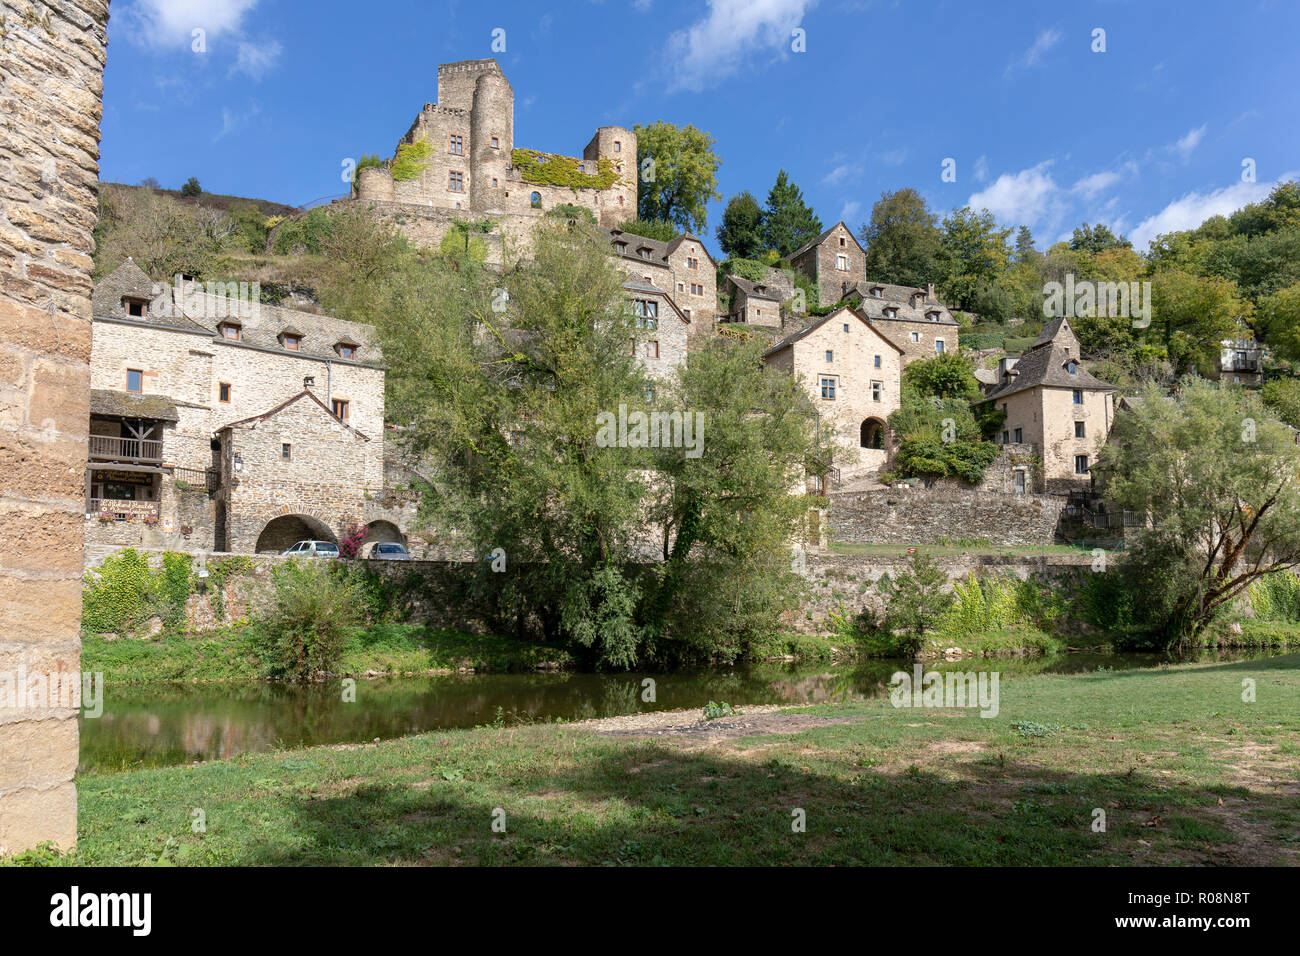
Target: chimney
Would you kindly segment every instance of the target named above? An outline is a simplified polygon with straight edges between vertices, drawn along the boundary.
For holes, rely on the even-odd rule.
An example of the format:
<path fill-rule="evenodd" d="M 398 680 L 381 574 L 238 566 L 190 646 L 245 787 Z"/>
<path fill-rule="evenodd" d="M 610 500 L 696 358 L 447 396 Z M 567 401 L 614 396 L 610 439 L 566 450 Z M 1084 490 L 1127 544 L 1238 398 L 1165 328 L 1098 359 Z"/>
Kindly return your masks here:
<path fill-rule="evenodd" d="M 933 283 L 927 283 L 927 302 L 935 302 L 935 287 Z"/>

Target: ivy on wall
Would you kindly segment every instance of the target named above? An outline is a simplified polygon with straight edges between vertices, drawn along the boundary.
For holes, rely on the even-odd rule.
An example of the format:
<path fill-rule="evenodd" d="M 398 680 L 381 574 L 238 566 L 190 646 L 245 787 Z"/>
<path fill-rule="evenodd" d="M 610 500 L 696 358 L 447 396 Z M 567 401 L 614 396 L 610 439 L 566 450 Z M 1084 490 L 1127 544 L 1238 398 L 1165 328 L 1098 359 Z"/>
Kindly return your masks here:
<path fill-rule="evenodd" d="M 421 139 L 413 143 L 399 145 L 396 155 L 391 166 L 392 179 L 396 182 L 413 180 L 421 176 L 428 164 L 429 158 L 432 153 L 432 148 L 426 140 Z"/>
<path fill-rule="evenodd" d="M 542 153 L 536 150 L 517 148 L 512 151 L 512 163 L 519 171 L 524 182 L 536 185 L 546 185 L 579 189 L 608 189 L 618 181 L 619 174 L 612 160 L 602 159 L 597 161 L 598 172 L 594 174 L 583 173 L 579 167 L 582 161 L 575 158 Z"/>

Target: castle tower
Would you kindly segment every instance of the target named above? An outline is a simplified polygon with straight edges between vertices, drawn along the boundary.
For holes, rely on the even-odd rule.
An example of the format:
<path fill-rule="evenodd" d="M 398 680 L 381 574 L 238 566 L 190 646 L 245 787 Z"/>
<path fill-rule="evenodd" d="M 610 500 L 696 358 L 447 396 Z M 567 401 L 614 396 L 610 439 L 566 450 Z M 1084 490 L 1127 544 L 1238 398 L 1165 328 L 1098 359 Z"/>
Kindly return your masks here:
<path fill-rule="evenodd" d="M 438 65 L 438 96 L 437 105 L 441 107 L 468 111 L 472 109 L 478 80 L 481 75 L 493 73 L 504 78 L 501 68 L 495 59 L 481 59 L 460 61 Z"/>
<path fill-rule="evenodd" d="M 512 164 L 514 95 L 511 85 L 494 61 L 486 61 L 492 64 L 493 70 L 479 72 L 476 77 L 470 119 L 470 148 L 473 173 L 470 185 L 470 208 L 479 211 L 503 209 L 508 170 Z"/>
<path fill-rule="evenodd" d="M 615 226 L 625 220 L 636 216 L 638 197 L 638 142 L 636 134 L 631 130 L 623 127 L 610 126 L 599 128 L 591 141 L 584 147 L 583 160 L 611 160 L 621 174 L 621 180 L 599 197 L 601 205 L 599 219 L 602 226 Z"/>

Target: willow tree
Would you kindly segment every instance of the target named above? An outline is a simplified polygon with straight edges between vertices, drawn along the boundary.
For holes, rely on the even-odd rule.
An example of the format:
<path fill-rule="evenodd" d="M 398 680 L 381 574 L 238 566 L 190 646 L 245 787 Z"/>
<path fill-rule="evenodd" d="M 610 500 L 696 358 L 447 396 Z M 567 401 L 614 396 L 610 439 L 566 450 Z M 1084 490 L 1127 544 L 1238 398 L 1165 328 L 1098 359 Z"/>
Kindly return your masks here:
<path fill-rule="evenodd" d="M 1300 566 L 1300 450 L 1293 430 L 1279 421 L 1255 393 L 1192 378 L 1172 397 L 1151 385 L 1117 419 L 1096 468 L 1107 501 L 1147 518 L 1147 527 L 1131 531 L 1131 545 L 1118 569 L 1129 588 L 1142 594 L 1142 626 L 1165 647 L 1186 641 L 1228 608 L 1258 577 Z"/>

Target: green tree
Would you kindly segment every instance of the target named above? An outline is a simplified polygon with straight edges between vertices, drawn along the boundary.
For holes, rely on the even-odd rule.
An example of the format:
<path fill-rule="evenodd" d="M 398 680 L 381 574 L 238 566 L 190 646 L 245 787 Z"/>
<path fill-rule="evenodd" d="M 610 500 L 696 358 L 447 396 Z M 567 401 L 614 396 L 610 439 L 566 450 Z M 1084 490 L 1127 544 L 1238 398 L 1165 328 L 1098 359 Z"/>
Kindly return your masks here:
<path fill-rule="evenodd" d="M 947 299 L 963 309 L 975 311 L 974 304 L 984 287 L 995 284 L 1010 263 L 1009 229 L 999 229 L 992 214 L 985 210 L 977 213 L 967 206 L 956 210 L 942 221 L 944 231 L 940 247 L 939 260 L 942 288 Z"/>
<path fill-rule="evenodd" d="M 730 199 L 725 208 L 721 224 L 715 232 L 722 250 L 728 258 L 756 259 L 763 253 L 762 209 L 751 193 L 744 191 Z"/>
<path fill-rule="evenodd" d="M 193 198 L 202 195 L 202 190 L 196 177 L 191 177 L 182 186 L 180 192 L 183 197 Z"/>
<path fill-rule="evenodd" d="M 1240 298 L 1234 281 L 1216 276 L 1199 276 L 1176 269 L 1156 273 L 1152 280 L 1153 326 L 1159 331 L 1171 362 L 1180 371 L 1198 371 L 1205 376 L 1215 375 L 1221 340 L 1235 336 L 1238 319 L 1249 315 L 1250 307 Z"/>
<path fill-rule="evenodd" d="M 903 370 L 903 386 L 913 390 L 922 397 L 946 399 L 955 398 L 976 401 L 983 397 L 970 360 L 955 352 L 946 352 L 934 357 L 919 359 L 908 364 Z"/>
<path fill-rule="evenodd" d="M 654 220 L 650 221 L 637 218 L 633 218 L 620 223 L 619 229 L 628 233 L 665 242 L 669 242 L 682 234 L 675 224 L 664 220 Z"/>
<path fill-rule="evenodd" d="M 885 625 L 891 630 L 900 633 L 908 639 L 898 647 L 899 652 L 910 656 L 924 648 L 926 632 L 936 625 L 952 603 L 952 594 L 944 590 L 948 578 L 933 558 L 918 551 L 911 555 L 904 570 L 895 575 L 884 574 L 876 586 L 885 604 Z"/>
<path fill-rule="evenodd" d="M 1043 259 L 1042 254 L 1036 249 L 1031 231 L 1027 225 L 1020 225 L 1017 230 L 1015 244 L 1015 262 L 1033 264 Z"/>
<path fill-rule="evenodd" d="M 766 248 L 776 251 L 783 257 L 787 257 L 807 242 L 817 237 L 823 230 L 822 223 L 805 201 L 801 191 L 790 179 L 786 171 L 781 169 L 768 195 L 763 215 L 763 235 Z"/>
<path fill-rule="evenodd" d="M 1263 575 L 1300 564 L 1300 452 L 1291 429 L 1282 424 L 1255 393 L 1192 378 L 1170 399 L 1157 386 L 1147 386 L 1135 408 L 1119 415 L 1095 469 L 1109 502 L 1150 519 L 1147 527 L 1131 531 L 1133 541 L 1118 570 L 1130 587 L 1144 595 L 1139 626 L 1164 647 L 1188 640 L 1230 605 L 1251 583 Z"/>
<path fill-rule="evenodd" d="M 717 189 L 717 171 L 721 163 L 714 149 L 716 142 L 711 135 L 691 125 L 684 126 L 658 121 L 651 124 L 637 124 L 639 191 L 638 214 L 642 220 L 662 220 L 676 224 L 684 230 L 703 234 L 706 224 L 707 202 L 723 198 Z"/>
<path fill-rule="evenodd" d="M 1300 361 L 1300 281 L 1262 298 L 1258 304 L 1257 323 L 1262 337 L 1278 357 L 1294 362 Z"/>
<path fill-rule="evenodd" d="M 931 213 L 924 198 L 915 189 L 906 188 L 893 192 L 884 192 L 874 205 L 869 222 L 863 225 L 858 234 L 866 252 L 866 274 L 871 279 L 884 282 L 921 287 L 935 280 L 938 274 L 938 259 L 942 238 L 937 217 Z"/>
<path fill-rule="evenodd" d="M 1300 378 L 1276 378 L 1266 382 L 1261 391 L 1261 398 L 1280 420 L 1294 428 L 1300 429 Z"/>
<path fill-rule="evenodd" d="M 1068 246 L 1073 250 L 1081 250 L 1095 255 L 1104 250 L 1116 248 L 1126 248 L 1131 249 L 1131 242 L 1121 235 L 1116 235 L 1106 225 L 1099 223 L 1093 226 L 1085 222 L 1074 230 Z"/>

